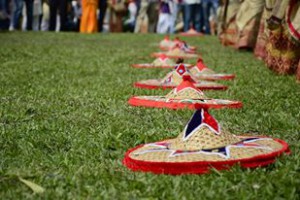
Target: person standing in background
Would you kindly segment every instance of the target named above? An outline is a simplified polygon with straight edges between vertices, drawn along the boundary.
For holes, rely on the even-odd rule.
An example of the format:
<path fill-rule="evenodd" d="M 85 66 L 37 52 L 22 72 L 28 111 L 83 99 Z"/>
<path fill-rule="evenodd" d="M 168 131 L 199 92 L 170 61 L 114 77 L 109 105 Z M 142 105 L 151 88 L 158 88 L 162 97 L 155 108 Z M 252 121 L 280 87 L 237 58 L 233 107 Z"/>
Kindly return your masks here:
<path fill-rule="evenodd" d="M 172 14 L 172 24 L 174 24 L 170 27 L 172 28 L 170 32 L 173 33 L 177 32 L 176 31 L 176 25 L 177 25 L 176 23 L 179 17 L 180 17 L 180 23 L 182 20 L 182 18 L 184 14 L 183 13 L 183 0 L 173 0 L 173 8 L 171 9 L 172 11 L 171 16 Z"/>
<path fill-rule="evenodd" d="M 107 0 L 99 0 L 98 5 L 99 5 L 99 9 L 98 24 L 98 32 L 102 32 L 103 30 L 103 25 L 106 12 L 107 8 Z"/>
<path fill-rule="evenodd" d="M 148 0 L 149 4 L 148 5 L 147 13 L 148 17 L 148 32 L 151 33 L 155 33 L 157 25 L 158 20 L 159 8 L 159 4 L 158 0 Z"/>
<path fill-rule="evenodd" d="M 171 33 L 174 29 L 174 21 L 172 17 L 172 12 L 173 12 L 172 8 L 174 7 L 173 4 L 174 2 L 171 0 L 161 0 L 160 2 L 160 6 L 159 17 L 157 27 L 157 33 L 163 34 L 167 33 Z"/>
<path fill-rule="evenodd" d="M 23 8 L 23 2 L 25 2 L 26 8 L 26 20 L 27 18 L 26 25 L 26 30 L 32 30 L 33 12 L 33 0 L 14 0 L 14 4 L 13 21 L 13 30 L 16 30 L 20 28 L 20 20 Z"/>
<path fill-rule="evenodd" d="M 42 7 L 42 11 L 43 15 L 42 13 L 41 26 L 41 31 L 47 31 L 49 30 L 50 14 L 50 10 L 49 5 L 47 0 L 43 0 Z"/>
<path fill-rule="evenodd" d="M 128 5 L 128 13 L 125 20 L 124 19 L 123 29 L 126 33 L 128 31 L 130 32 L 134 32 L 135 25 L 136 21 L 137 11 L 137 5 L 135 1 L 133 0 L 129 0 L 127 1 Z"/>
<path fill-rule="evenodd" d="M 259 30 L 260 22 L 265 5 L 265 0 L 244 0 L 241 4 L 241 5 L 236 15 L 236 39 L 235 48 L 239 49 L 243 49 L 252 50 L 255 46 Z"/>
<path fill-rule="evenodd" d="M 0 0 L 0 30 L 8 30 L 9 28 L 10 21 L 9 16 L 9 7 L 8 3 L 9 4 L 8 0 Z"/>
<path fill-rule="evenodd" d="M 40 30 L 40 23 L 41 19 L 40 21 L 42 14 L 42 0 L 34 0 L 33 11 L 33 30 L 36 31 Z"/>
<path fill-rule="evenodd" d="M 218 0 L 201 0 L 203 1 L 202 6 L 203 4 L 203 14 L 204 20 L 205 32 L 206 34 L 210 34 L 215 35 L 215 28 L 216 18 L 218 6 Z"/>
<path fill-rule="evenodd" d="M 134 33 L 147 33 L 148 31 L 148 23 L 149 21 L 147 12 L 149 3 L 148 2 L 147 0 L 141 0 L 139 9 L 138 10 L 138 14 L 136 20 L 135 26 Z"/>
<path fill-rule="evenodd" d="M 98 4 L 98 0 L 82 0 L 82 14 L 80 28 L 80 32 L 83 33 L 94 33 L 98 31 L 97 12 Z"/>
<path fill-rule="evenodd" d="M 60 23 L 60 31 L 66 31 L 66 27 L 67 11 L 67 0 L 49 0 L 50 14 L 49 30 L 51 31 L 55 31 L 56 29 L 57 23 L 56 25 L 57 19 L 57 12 L 59 9 Z"/>
<path fill-rule="evenodd" d="M 190 28 L 194 28 L 197 32 L 202 32 L 203 22 L 201 21 L 203 18 L 203 14 L 201 0 L 184 0 L 184 32 L 188 31 Z"/>

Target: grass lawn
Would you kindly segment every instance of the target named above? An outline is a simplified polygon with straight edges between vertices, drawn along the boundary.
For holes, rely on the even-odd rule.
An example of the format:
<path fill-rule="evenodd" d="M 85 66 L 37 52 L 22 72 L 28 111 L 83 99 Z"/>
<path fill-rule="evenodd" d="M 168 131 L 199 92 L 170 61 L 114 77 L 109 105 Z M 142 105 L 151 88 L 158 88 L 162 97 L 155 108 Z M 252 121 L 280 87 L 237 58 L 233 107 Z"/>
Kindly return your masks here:
<path fill-rule="evenodd" d="M 127 106 L 127 100 L 132 95 L 166 94 L 167 91 L 157 90 L 148 91 L 131 87 L 133 82 L 143 79 L 164 77 L 168 69 L 132 69 L 129 64 L 154 60 L 148 55 L 159 49 L 154 45 L 163 38 L 159 35 L 107 34 L 84 35 L 73 33 L 0 33 L 0 199 L 23 199 L 27 198 L 38 199 L 300 199 L 300 153 L 299 149 L 300 131 L 300 84 L 296 84 L 294 76 L 278 76 L 267 69 L 262 62 L 257 60 L 248 52 L 238 52 L 232 49 L 222 47 L 216 37 L 188 38 L 188 43 L 198 46 L 207 65 L 216 71 L 236 73 L 237 77 L 234 81 L 221 82 L 230 86 L 228 91 L 208 91 L 206 96 L 239 100 L 244 103 L 243 109 L 210 110 L 220 123 L 234 134 L 244 134 L 267 135 L 282 139 L 288 142 L 292 151 L 292 155 L 279 158 L 276 163 L 265 168 L 248 170 L 235 167 L 229 171 L 215 172 L 205 175 L 194 175 L 172 176 L 133 172 L 124 167 L 121 162 L 126 151 L 136 145 L 174 137 L 181 131 L 193 112 L 189 110 L 174 111 L 165 109 L 139 108 Z M 18 179 L 18 176 L 44 187 L 46 192 L 37 194 Z"/>

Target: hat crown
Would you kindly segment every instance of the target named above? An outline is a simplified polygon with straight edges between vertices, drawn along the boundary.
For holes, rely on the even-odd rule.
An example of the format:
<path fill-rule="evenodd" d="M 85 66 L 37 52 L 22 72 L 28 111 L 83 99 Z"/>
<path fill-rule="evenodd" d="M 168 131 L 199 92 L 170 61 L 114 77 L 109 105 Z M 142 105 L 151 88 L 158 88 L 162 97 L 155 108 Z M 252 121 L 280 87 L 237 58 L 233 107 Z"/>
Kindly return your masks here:
<path fill-rule="evenodd" d="M 182 73 L 181 70 L 185 69 L 185 70 L 181 76 L 181 83 L 174 89 L 168 94 L 167 93 L 166 98 L 173 99 L 180 99 L 184 100 L 193 99 L 208 99 L 202 91 L 194 86 L 195 81 L 194 81 L 189 73 L 182 63 L 181 65 L 178 66 L 176 70 L 176 74 L 178 74 Z M 170 79 L 172 79 L 174 74 L 170 74 Z M 178 73 L 177 71 L 178 69 Z"/>
<path fill-rule="evenodd" d="M 207 68 L 207 66 L 206 66 L 201 58 L 199 58 L 197 62 L 196 66 L 199 70 L 200 71 L 201 71 Z"/>
<path fill-rule="evenodd" d="M 170 149 L 177 150 L 190 151 L 210 149 L 224 147 L 228 145 L 235 144 L 241 141 L 241 139 L 234 135 L 227 132 L 221 131 L 220 125 L 215 118 L 210 115 L 206 109 L 201 109 L 196 111 L 186 126 L 184 130 L 175 140 L 169 147 Z"/>

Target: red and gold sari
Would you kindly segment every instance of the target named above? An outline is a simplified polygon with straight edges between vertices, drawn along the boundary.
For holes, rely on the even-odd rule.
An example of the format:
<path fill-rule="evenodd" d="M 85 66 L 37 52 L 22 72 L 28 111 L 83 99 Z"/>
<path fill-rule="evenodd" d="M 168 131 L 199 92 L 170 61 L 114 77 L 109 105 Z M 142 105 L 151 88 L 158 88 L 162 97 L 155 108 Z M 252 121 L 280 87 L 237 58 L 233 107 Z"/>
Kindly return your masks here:
<path fill-rule="evenodd" d="M 237 35 L 237 39 L 235 44 L 235 48 L 240 49 L 253 49 L 255 46 L 259 28 L 260 22 L 260 21 L 265 3 L 265 0 L 246 0 L 241 4 L 240 8 L 237 13 L 236 17 Z"/>
<path fill-rule="evenodd" d="M 271 16 L 268 20 L 269 34 L 268 40 L 266 46 L 266 57 L 265 61 L 268 67 L 280 74 L 291 74 L 295 73 L 299 63 L 300 57 L 300 1 L 294 0 L 289 1 L 285 1 L 277 0 Z"/>
<path fill-rule="evenodd" d="M 219 20 L 217 21 L 222 22 L 218 24 L 218 35 L 221 42 L 224 46 L 234 46 L 236 42 L 236 15 L 239 9 L 240 5 L 240 0 L 229 0 L 227 8 L 224 4 L 223 4 L 220 9 L 219 16 L 218 15 Z M 224 12 L 226 12 L 225 16 Z"/>
<path fill-rule="evenodd" d="M 260 25 L 257 38 L 255 47 L 254 52 L 255 57 L 259 58 L 257 59 L 265 60 L 266 56 L 266 45 L 267 39 L 269 34 L 266 22 L 266 20 L 270 18 L 272 10 L 273 9 L 276 2 L 276 0 L 266 0 L 265 3 L 265 7 L 260 21 Z"/>

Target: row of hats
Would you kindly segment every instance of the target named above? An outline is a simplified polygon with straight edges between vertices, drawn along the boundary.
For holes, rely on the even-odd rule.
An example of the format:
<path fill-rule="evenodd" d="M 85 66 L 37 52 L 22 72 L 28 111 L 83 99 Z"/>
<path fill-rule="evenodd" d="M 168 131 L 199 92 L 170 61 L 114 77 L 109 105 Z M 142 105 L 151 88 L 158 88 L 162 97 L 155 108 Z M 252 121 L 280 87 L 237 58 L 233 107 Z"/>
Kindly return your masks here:
<path fill-rule="evenodd" d="M 167 51 L 151 54 L 156 58 L 152 63 L 134 64 L 132 66 L 138 68 L 174 68 L 163 79 L 153 79 L 136 82 L 135 87 L 147 89 L 165 88 L 174 88 L 164 96 L 134 96 L 129 99 L 128 103 L 133 106 L 153 107 L 175 109 L 190 109 L 195 110 L 195 112 L 183 130 L 176 138 L 140 145 L 131 149 L 126 152 L 123 164 L 131 170 L 157 173 L 172 174 L 196 174 L 209 173 L 212 168 L 219 170 L 229 169 L 234 165 L 238 164 L 242 167 L 249 168 L 266 166 L 274 162 L 277 157 L 290 151 L 287 143 L 281 140 L 272 138 L 265 136 L 253 136 L 235 135 L 226 130 L 223 130 L 218 122 L 213 116 L 209 114 L 208 109 L 229 108 L 238 108 L 242 107 L 242 103 L 237 101 L 209 98 L 201 90 L 214 89 L 218 89 L 223 90 L 228 88 L 221 84 L 211 81 L 220 80 L 229 80 L 235 78 L 235 74 L 223 74 L 217 73 L 207 67 L 204 63 L 196 48 L 177 38 L 171 40 L 167 35 L 159 44 L 160 49 Z M 183 59 L 188 59 L 191 58 L 198 58 L 196 65 L 183 63 Z M 177 62 L 171 60 L 177 58 Z"/>

